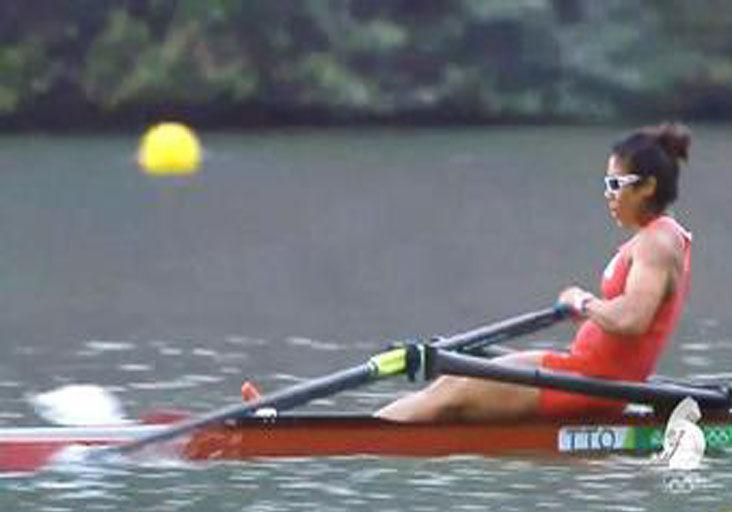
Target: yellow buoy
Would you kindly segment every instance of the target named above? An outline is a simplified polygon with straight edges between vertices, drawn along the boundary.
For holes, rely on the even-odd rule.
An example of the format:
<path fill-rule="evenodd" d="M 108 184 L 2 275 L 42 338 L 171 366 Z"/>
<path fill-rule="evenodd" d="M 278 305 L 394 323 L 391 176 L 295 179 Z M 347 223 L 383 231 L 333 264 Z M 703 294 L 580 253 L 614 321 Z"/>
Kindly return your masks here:
<path fill-rule="evenodd" d="M 138 162 L 143 171 L 151 175 L 161 176 L 176 175 L 191 175 L 197 171 L 201 161 L 201 146 L 198 138 L 191 128 L 181 123 L 165 122 L 153 126 L 143 135 L 138 153 Z"/>

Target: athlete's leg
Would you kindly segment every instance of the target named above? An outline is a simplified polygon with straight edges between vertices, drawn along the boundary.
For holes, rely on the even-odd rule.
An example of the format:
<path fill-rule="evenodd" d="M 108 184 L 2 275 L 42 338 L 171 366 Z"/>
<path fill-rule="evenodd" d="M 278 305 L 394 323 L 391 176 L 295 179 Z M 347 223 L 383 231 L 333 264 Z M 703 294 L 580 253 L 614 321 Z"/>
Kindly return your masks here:
<path fill-rule="evenodd" d="M 535 388 L 468 377 L 456 376 L 443 376 L 422 390 L 399 399 L 378 411 L 375 416 L 396 421 L 426 421 L 456 419 L 474 420 L 509 419 L 531 416 L 538 410 L 540 390 Z M 545 351 L 525 351 L 491 359 L 496 362 L 509 365 L 540 366 Z"/>

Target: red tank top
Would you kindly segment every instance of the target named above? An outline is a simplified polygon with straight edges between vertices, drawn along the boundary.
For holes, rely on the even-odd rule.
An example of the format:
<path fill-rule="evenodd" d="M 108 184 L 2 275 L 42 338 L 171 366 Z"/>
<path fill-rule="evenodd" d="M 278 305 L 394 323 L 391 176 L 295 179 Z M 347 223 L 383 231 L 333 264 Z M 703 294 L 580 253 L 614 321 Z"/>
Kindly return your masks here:
<path fill-rule="evenodd" d="M 597 324 L 590 320 L 585 321 L 580 327 L 570 348 L 571 353 L 585 360 L 587 374 L 618 379 L 645 381 L 654 370 L 662 352 L 681 315 L 690 280 L 691 234 L 672 218 L 667 216 L 660 216 L 642 229 L 661 229 L 673 233 L 682 239 L 684 250 L 683 270 L 674 292 L 664 299 L 655 315 L 649 328 L 645 333 L 638 335 L 619 335 L 604 332 Z M 631 250 L 638 237 L 638 234 L 621 246 L 604 271 L 601 283 L 602 296 L 606 299 L 615 298 L 624 292 L 627 278 L 631 267 Z"/>

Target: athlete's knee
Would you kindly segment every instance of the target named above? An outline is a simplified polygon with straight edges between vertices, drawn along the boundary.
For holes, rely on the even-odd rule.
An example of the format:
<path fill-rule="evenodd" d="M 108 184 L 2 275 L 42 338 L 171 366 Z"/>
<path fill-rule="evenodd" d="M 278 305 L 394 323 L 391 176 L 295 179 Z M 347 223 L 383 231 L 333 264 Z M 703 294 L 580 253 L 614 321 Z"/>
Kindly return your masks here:
<path fill-rule="evenodd" d="M 461 416 L 466 408 L 470 406 L 471 391 L 475 386 L 476 380 L 468 377 L 454 376 L 442 376 L 431 385 L 422 391 L 426 397 L 439 419 L 455 419 Z"/>
<path fill-rule="evenodd" d="M 431 394 L 434 398 L 440 398 L 448 400 L 456 400 L 462 397 L 465 393 L 475 379 L 467 377 L 448 375 L 440 377 L 424 390 Z"/>

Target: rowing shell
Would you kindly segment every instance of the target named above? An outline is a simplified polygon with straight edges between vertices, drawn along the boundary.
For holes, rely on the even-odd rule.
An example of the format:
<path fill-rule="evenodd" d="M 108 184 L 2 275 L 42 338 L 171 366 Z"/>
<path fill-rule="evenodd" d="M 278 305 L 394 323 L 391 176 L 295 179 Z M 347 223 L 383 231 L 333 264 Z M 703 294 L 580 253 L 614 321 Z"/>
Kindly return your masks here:
<path fill-rule="evenodd" d="M 292 457 L 351 456 L 364 455 L 406 457 L 434 457 L 456 455 L 528 455 L 549 456 L 577 454 L 582 455 L 621 453 L 643 454 L 662 450 L 665 422 L 651 415 L 631 415 L 615 418 L 588 420 L 536 420 L 521 422 L 492 422 L 397 423 L 361 415 L 301 415 L 266 418 L 251 417 L 239 420 L 236 425 L 217 425 L 201 429 L 176 445 L 177 455 L 188 460 L 243 460 L 259 458 Z M 43 464 L 64 447 L 71 445 L 118 445 L 149 435 L 167 427 L 160 425 L 140 425 L 115 427 L 57 427 L 0 429 L 0 468 L 4 471 L 29 471 Z M 709 451 L 732 448 L 732 414 L 719 414 L 705 419 L 702 425 Z"/>

